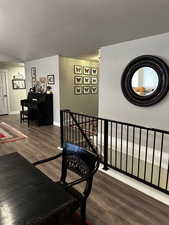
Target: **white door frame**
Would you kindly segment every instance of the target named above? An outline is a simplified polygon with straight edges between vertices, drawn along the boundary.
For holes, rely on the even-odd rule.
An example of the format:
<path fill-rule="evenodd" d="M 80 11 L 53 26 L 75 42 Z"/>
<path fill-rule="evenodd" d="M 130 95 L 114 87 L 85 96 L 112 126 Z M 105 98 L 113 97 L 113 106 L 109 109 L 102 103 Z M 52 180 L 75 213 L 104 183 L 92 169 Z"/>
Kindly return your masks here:
<path fill-rule="evenodd" d="M 0 72 L 3 72 L 5 76 L 6 80 L 7 95 L 7 112 L 9 115 L 10 111 L 10 102 L 9 89 L 9 83 L 8 70 L 4 69 L 0 69 Z"/>

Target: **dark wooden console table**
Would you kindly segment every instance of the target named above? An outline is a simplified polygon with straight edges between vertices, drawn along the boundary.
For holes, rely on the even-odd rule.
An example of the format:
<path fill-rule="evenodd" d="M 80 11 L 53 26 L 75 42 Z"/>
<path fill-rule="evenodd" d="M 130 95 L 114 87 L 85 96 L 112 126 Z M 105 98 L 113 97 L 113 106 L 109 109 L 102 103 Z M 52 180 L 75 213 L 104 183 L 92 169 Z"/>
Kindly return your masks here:
<path fill-rule="evenodd" d="M 0 157 L 0 225 L 29 225 L 33 224 L 54 225 L 63 225 L 67 224 L 67 223 L 73 213 L 73 209 L 76 204 L 75 199 L 70 195 L 66 191 L 56 184 L 45 175 L 38 169 L 36 168 L 18 153 L 14 153 L 6 155 Z M 67 221 L 63 221 L 66 219 Z"/>

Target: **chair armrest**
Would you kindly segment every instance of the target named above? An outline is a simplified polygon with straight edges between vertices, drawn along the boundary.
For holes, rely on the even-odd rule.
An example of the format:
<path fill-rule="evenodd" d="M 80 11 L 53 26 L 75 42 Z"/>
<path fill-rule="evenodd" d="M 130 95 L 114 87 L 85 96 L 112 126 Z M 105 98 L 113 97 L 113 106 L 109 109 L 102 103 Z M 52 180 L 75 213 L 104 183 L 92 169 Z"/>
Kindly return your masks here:
<path fill-rule="evenodd" d="M 61 153 L 57 155 L 46 159 L 40 160 L 36 162 L 32 163 L 32 165 L 36 166 L 37 165 L 45 163 L 56 159 L 60 157 L 60 155 L 61 157 L 63 153 Z"/>
<path fill-rule="evenodd" d="M 75 185 L 76 185 L 82 182 L 87 180 L 90 176 L 85 176 L 87 177 L 83 177 L 74 181 L 69 183 L 65 185 L 64 189 L 68 189 Z"/>
<path fill-rule="evenodd" d="M 98 157 L 98 162 L 97 160 L 96 166 L 93 171 L 89 172 L 91 173 L 87 175 L 86 176 L 76 180 L 65 185 L 65 189 L 68 189 L 75 185 L 76 185 L 89 179 L 93 177 L 93 176 L 96 172 L 99 166 L 100 162 L 100 157 Z"/>

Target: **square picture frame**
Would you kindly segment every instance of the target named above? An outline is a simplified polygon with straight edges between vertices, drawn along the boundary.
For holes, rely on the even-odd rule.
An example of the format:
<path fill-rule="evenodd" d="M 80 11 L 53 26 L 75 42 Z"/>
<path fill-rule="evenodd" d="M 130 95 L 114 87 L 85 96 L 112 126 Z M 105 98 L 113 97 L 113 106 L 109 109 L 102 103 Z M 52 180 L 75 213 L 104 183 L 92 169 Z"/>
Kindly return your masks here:
<path fill-rule="evenodd" d="M 82 86 L 74 86 L 74 94 L 77 95 L 82 95 Z"/>
<path fill-rule="evenodd" d="M 50 75 L 47 75 L 47 83 L 50 85 L 54 85 L 55 83 L 55 78 L 54 74 Z"/>
<path fill-rule="evenodd" d="M 98 90 L 97 86 L 92 86 L 90 89 L 91 94 L 97 94 Z"/>
<path fill-rule="evenodd" d="M 91 80 L 92 85 L 96 85 L 97 83 L 97 77 L 92 77 Z"/>
<path fill-rule="evenodd" d="M 83 86 L 83 94 L 85 95 L 90 94 L 90 86 Z"/>
<path fill-rule="evenodd" d="M 96 67 L 92 67 L 91 70 L 91 74 L 96 76 L 98 73 L 98 69 Z"/>
<path fill-rule="evenodd" d="M 74 65 L 74 74 L 80 74 L 78 75 L 82 74 L 82 66 L 80 65 Z"/>
<path fill-rule="evenodd" d="M 31 67 L 31 75 L 32 77 L 36 77 L 36 67 Z"/>
<path fill-rule="evenodd" d="M 83 79 L 83 84 L 84 84 L 87 85 L 85 84 L 89 85 L 91 82 L 91 81 L 90 77 L 86 76 L 84 76 Z"/>
<path fill-rule="evenodd" d="M 75 76 L 74 79 L 74 84 L 77 85 L 82 85 L 83 81 L 83 77 L 81 76 Z"/>
<path fill-rule="evenodd" d="M 86 75 L 90 75 L 91 73 L 91 67 L 87 66 L 84 66 L 83 69 L 83 74 Z"/>
<path fill-rule="evenodd" d="M 13 79 L 12 82 L 12 86 L 14 90 L 21 89 L 26 89 L 26 87 L 25 80 L 23 79 Z"/>
<path fill-rule="evenodd" d="M 36 83 L 36 67 L 31 67 L 31 73 L 32 83 L 32 87 L 34 87 Z"/>

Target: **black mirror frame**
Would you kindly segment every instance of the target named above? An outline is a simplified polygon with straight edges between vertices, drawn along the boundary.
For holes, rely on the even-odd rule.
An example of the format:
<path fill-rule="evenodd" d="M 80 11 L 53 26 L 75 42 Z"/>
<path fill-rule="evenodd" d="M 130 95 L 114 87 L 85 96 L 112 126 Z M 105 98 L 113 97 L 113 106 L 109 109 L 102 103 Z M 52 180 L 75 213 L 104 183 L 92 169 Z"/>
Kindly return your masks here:
<path fill-rule="evenodd" d="M 133 104 L 138 106 L 145 107 L 153 105 L 157 103 L 163 99 L 166 95 L 169 89 L 169 68 L 168 66 L 163 60 L 158 57 L 150 55 L 144 55 L 136 58 L 129 63 L 125 69 L 122 75 L 121 81 L 121 85 L 122 91 L 127 100 Z M 158 85 L 156 89 L 152 94 L 145 96 L 140 96 L 134 92 L 131 83 L 132 78 L 135 72 L 142 67 L 149 67 L 155 70 L 157 73 L 159 81 Z"/>

